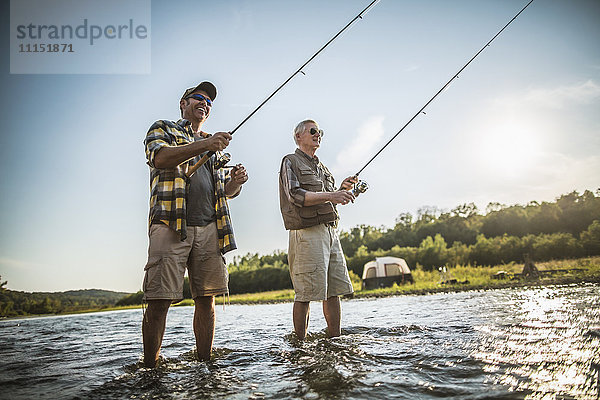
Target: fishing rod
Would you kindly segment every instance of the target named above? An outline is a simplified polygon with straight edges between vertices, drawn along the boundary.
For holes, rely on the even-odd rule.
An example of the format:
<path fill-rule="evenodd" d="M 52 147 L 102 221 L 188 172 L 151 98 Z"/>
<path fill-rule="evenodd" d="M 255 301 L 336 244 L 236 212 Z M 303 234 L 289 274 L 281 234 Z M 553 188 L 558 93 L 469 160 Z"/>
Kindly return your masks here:
<path fill-rule="evenodd" d="M 302 70 L 339 36 L 355 22 L 359 19 L 362 19 L 362 16 L 380 0 L 374 0 L 349 22 L 335 35 L 303 64 L 285 81 L 273 92 L 255 109 L 230 132 L 232 135 L 278 92 L 299 73 L 305 74 Z M 187 176 L 191 177 L 200 166 L 207 162 L 210 157 L 216 153 L 214 151 L 210 151 L 205 155 L 194 165 L 187 171 Z M 223 167 L 226 163 L 230 161 L 230 157 L 229 153 L 224 153 L 217 161 L 216 166 Z"/>
<path fill-rule="evenodd" d="M 454 79 L 458 78 L 460 74 L 485 48 L 489 47 L 492 42 L 527 8 L 534 0 L 530 0 L 520 11 L 481 48 L 457 73 L 428 101 L 419 110 L 371 159 L 353 176 L 358 177 L 361 172 L 397 137 L 408 125 L 422 113 L 425 114 L 424 111 L 429 104 L 451 84 Z M 368 185 L 365 181 L 359 180 L 352 191 L 355 196 L 366 191 L 368 189 Z"/>

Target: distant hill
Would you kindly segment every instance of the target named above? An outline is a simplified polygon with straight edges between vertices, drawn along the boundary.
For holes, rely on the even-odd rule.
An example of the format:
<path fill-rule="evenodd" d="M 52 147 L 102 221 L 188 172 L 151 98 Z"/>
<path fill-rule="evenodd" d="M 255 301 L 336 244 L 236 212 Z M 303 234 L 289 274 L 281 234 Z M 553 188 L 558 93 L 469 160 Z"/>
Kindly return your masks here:
<path fill-rule="evenodd" d="M 96 289 L 74 290 L 62 292 L 31 292 L 15 291 L 2 288 L 0 292 L 0 317 L 6 317 L 73 312 L 84 310 L 104 308 L 113 306 L 122 298 L 130 295 L 130 293 Z"/>
<path fill-rule="evenodd" d="M 71 290 L 63 292 L 59 292 L 65 295 L 80 298 L 95 297 L 107 299 L 111 301 L 117 301 L 123 297 L 131 294 L 127 292 L 116 292 L 107 290 L 97 289 L 83 289 L 81 290 Z"/>

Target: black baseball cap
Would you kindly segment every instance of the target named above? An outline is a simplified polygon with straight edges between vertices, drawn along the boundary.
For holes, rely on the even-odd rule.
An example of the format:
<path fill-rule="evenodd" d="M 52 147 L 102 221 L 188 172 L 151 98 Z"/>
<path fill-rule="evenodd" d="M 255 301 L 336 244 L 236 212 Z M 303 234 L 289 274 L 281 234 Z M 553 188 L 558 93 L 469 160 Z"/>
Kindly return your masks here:
<path fill-rule="evenodd" d="M 217 95 L 217 90 L 213 83 L 206 81 L 202 82 L 196 86 L 188 89 L 184 92 L 181 99 L 185 99 L 186 98 L 192 93 L 198 90 L 201 90 L 207 93 L 209 97 L 212 101 L 214 101 Z"/>

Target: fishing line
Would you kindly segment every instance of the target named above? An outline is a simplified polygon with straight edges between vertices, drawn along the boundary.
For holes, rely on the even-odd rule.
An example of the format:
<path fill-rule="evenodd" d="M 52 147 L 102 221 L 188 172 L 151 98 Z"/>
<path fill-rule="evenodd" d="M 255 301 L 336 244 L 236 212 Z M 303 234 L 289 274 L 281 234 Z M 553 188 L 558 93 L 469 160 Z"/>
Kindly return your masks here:
<path fill-rule="evenodd" d="M 305 74 L 302 70 L 326 48 L 356 21 L 362 18 L 363 14 L 367 13 L 369 9 L 373 7 L 380 0 L 374 0 L 349 22 L 303 64 L 286 80 L 243 120 L 231 131 L 228 133 L 233 134 L 246 122 L 278 92 L 299 73 Z M 191 177 L 195 171 L 207 161 L 216 152 L 210 151 L 205 155 L 194 165 L 187 171 L 187 176 Z M 230 160 L 230 156 L 228 153 L 224 153 L 222 157 L 217 161 L 217 165 L 222 167 Z"/>
<path fill-rule="evenodd" d="M 489 47 L 492 42 L 534 1 L 530 0 L 518 13 L 483 46 L 460 70 L 428 101 L 425 104 L 381 149 L 354 175 L 357 176 L 392 142 L 410 123 L 420 115 L 433 100 L 449 86 L 454 79 L 458 78 L 462 72 L 485 48 Z M 359 181 L 353 191 L 355 196 L 362 193 L 368 189 L 368 184 L 363 181 Z"/>

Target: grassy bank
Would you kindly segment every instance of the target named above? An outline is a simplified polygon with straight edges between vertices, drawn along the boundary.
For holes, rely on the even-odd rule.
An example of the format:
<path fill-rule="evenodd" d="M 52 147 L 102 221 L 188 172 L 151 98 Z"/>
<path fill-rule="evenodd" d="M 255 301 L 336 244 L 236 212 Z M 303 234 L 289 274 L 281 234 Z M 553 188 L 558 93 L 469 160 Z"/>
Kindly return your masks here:
<path fill-rule="evenodd" d="M 521 263 L 511 263 L 488 267 L 460 266 L 448 268 L 444 277 L 439 271 L 425 271 L 416 267 L 412 272 L 414 283 L 402 285 L 395 284 L 391 287 L 371 290 L 361 290 L 360 283 L 355 283 L 355 289 L 354 298 L 381 297 L 399 295 L 414 295 L 473 290 L 483 290 L 512 287 L 583 283 L 588 282 L 600 283 L 600 256 L 568 260 L 559 260 L 539 263 L 535 263 L 541 275 L 537 278 L 523 277 L 519 276 L 525 266 Z M 216 298 L 216 304 L 263 304 L 287 302 L 292 302 L 294 298 L 294 293 L 292 289 L 246 294 L 238 294 L 227 297 L 220 296 Z M 194 303 L 192 299 L 187 299 L 173 306 L 192 306 Z M 501 271 L 505 272 L 505 279 L 493 279 L 494 275 Z M 455 278 L 458 283 L 442 284 L 442 280 L 450 280 Z M 132 306 L 131 308 L 138 308 L 141 306 Z"/>
<path fill-rule="evenodd" d="M 600 283 L 600 257 L 589 257 L 580 259 L 551 261 L 535 264 L 541 274 L 536 278 L 519 276 L 525 266 L 521 263 L 511 263 L 488 267 L 459 266 L 448 269 L 444 277 L 439 271 L 427 271 L 417 268 L 412 271 L 414 283 L 371 290 L 360 290 L 360 284 L 355 285 L 354 298 L 362 298 L 401 295 L 427 294 L 443 292 L 452 292 L 470 290 L 482 290 L 499 288 L 529 286 L 539 286 L 561 284 L 569 284 L 589 282 Z M 292 289 L 249 294 L 232 295 L 229 299 L 225 298 L 231 304 L 259 304 L 285 302 L 293 302 L 294 294 Z M 193 305 L 193 300 L 185 300 L 177 305 Z M 499 272 L 504 272 L 505 277 L 501 279 L 492 278 Z M 448 281 L 454 279 L 458 283 L 443 284 L 442 280 Z M 217 304 L 223 304 L 223 296 L 216 299 Z"/>
<path fill-rule="evenodd" d="M 443 284 L 440 272 L 436 271 L 424 271 L 418 268 L 412 271 L 415 283 L 372 290 L 358 291 L 354 294 L 356 298 L 367 297 L 377 297 L 397 295 L 427 294 L 445 292 L 451 292 L 471 290 L 483 290 L 512 287 L 533 286 L 541 286 L 561 284 L 570 284 L 591 282 L 600 284 L 600 257 L 589 257 L 571 260 L 557 260 L 535 264 L 539 272 L 539 277 L 528 277 L 520 275 L 524 267 L 523 263 L 511 263 L 488 267 L 458 266 L 447 270 L 445 280 L 455 279 L 457 283 Z M 494 279 L 495 274 L 504 272 L 504 279 Z"/>
<path fill-rule="evenodd" d="M 540 273 L 538 277 L 520 277 L 524 264 L 511 263 L 488 267 L 459 266 L 447 269 L 444 276 L 438 271 L 425 271 L 420 268 L 413 268 L 412 273 L 415 283 L 400 285 L 395 284 L 391 287 L 371 290 L 361 290 L 359 282 L 354 282 L 355 289 L 354 298 L 361 298 L 382 297 L 400 295 L 416 295 L 473 290 L 485 290 L 512 287 L 554 285 L 559 284 L 600 283 L 600 256 L 576 259 L 552 261 L 535 264 Z M 263 304 L 287 302 L 292 302 L 294 298 L 294 293 L 292 289 L 246 294 L 238 294 L 228 297 L 220 296 L 216 298 L 216 304 Z M 139 309 L 142 305 L 131 305 L 133 306 L 107 307 L 70 312 L 64 314 L 74 314 L 132 309 Z M 192 306 L 194 303 L 192 299 L 186 299 L 173 306 Z M 504 272 L 504 279 L 498 279 L 492 277 L 499 272 Z M 450 281 L 455 279 L 457 283 L 443 283 L 443 281 Z"/>

